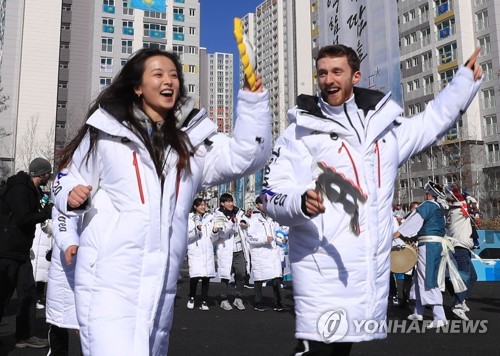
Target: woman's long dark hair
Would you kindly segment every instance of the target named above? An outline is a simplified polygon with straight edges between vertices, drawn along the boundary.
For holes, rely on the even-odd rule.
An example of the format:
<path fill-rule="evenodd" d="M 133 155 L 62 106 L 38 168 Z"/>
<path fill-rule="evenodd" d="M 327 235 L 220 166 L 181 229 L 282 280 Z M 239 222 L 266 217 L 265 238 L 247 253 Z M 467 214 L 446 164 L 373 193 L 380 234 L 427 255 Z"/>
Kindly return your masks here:
<path fill-rule="evenodd" d="M 103 90 L 89 109 L 86 116 L 87 119 L 100 107 L 111 113 L 120 122 L 125 125 L 129 125 L 142 141 L 150 154 L 155 166 L 158 176 L 162 176 L 166 148 L 169 146 L 176 151 L 179 157 L 177 164 L 177 170 L 190 169 L 189 163 L 191 144 L 187 135 L 176 126 L 177 120 L 175 113 L 187 99 L 181 63 L 175 53 L 169 52 L 154 48 L 145 48 L 136 52 L 127 62 L 108 87 Z M 137 96 L 134 90 L 141 84 L 143 74 L 145 70 L 145 63 L 147 59 L 158 55 L 168 57 L 175 65 L 179 81 L 179 94 L 173 108 L 169 111 L 159 132 L 153 123 L 153 136 L 150 138 L 147 131 L 136 118 L 133 112 L 134 104 L 141 108 L 142 98 Z M 87 162 L 96 145 L 97 137 L 97 129 L 85 123 L 80 129 L 77 134 L 67 146 L 57 153 L 56 157 L 60 162 L 58 167 L 59 171 L 68 166 L 75 151 L 87 133 L 90 135 L 90 145 L 86 157 Z"/>

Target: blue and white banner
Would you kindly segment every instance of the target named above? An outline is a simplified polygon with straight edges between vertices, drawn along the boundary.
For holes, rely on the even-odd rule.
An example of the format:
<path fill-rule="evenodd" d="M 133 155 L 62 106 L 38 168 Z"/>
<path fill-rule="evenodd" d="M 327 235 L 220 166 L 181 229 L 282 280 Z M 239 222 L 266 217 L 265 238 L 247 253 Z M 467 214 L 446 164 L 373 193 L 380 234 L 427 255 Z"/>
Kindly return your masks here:
<path fill-rule="evenodd" d="M 166 11 L 166 0 L 128 0 L 128 7 L 138 9 L 149 11 L 163 12 L 164 14 Z"/>
<path fill-rule="evenodd" d="M 402 98 L 400 72 L 400 54 L 398 45 L 399 41 L 396 0 L 380 0 L 376 1 L 362 0 L 351 1 L 327 0 L 319 2 L 319 45 L 323 46 L 331 44 L 344 44 L 356 50 L 361 60 L 361 68 L 362 78 L 359 86 L 379 90 L 385 93 L 391 91 L 393 100 L 402 103 Z"/>

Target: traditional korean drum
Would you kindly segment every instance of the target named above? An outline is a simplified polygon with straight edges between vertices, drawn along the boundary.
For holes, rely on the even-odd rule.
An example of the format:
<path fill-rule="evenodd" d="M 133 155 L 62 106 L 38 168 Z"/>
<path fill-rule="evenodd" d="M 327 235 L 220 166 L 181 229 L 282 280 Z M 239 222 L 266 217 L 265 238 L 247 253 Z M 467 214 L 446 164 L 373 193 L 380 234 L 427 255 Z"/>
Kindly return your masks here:
<path fill-rule="evenodd" d="M 418 253 L 416 247 L 407 243 L 403 245 L 392 246 L 390 254 L 390 268 L 391 272 L 396 273 L 405 273 L 409 271 L 414 268 L 418 260 Z"/>

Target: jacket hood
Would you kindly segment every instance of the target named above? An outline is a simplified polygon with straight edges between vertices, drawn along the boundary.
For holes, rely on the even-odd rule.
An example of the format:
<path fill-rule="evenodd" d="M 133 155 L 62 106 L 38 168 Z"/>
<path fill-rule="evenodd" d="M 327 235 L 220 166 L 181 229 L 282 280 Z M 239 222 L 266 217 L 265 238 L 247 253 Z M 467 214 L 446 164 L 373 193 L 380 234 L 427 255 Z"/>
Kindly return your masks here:
<path fill-rule="evenodd" d="M 34 188 L 34 185 L 31 178 L 27 173 L 23 171 L 19 171 L 18 173 L 8 178 L 6 183 L 6 187 L 5 191 L 9 190 L 11 188 L 16 185 L 33 185 Z"/>

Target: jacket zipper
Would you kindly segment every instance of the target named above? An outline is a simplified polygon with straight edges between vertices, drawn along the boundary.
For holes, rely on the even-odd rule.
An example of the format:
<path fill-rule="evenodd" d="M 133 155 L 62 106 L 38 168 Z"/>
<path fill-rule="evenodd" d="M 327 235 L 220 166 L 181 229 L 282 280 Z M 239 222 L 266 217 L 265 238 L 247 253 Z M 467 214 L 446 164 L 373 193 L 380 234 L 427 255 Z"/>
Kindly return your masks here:
<path fill-rule="evenodd" d="M 349 150 L 343 141 L 342 144 L 338 151 L 340 153 L 342 150 L 342 148 L 346 148 L 345 149 L 351 162 L 355 175 L 357 184 L 359 189 L 361 190 L 360 181 L 359 182 L 358 172 L 356 166 Z"/>
<path fill-rule="evenodd" d="M 359 142 L 361 145 L 361 139 L 359 134 L 352 122 L 347 110 L 347 106 L 344 102 L 344 111 L 347 118 L 349 122 L 349 123 L 355 132 L 357 136 Z M 359 118 L 359 113 L 358 116 Z"/>
<path fill-rule="evenodd" d="M 378 142 L 377 140 L 375 143 L 375 153 L 377 154 L 378 166 L 378 186 L 380 189 L 381 185 L 381 171 L 380 162 L 381 164 L 380 157 L 380 152 Z"/>
<path fill-rule="evenodd" d="M 136 175 L 139 192 L 142 204 L 145 204 L 145 200 L 144 195 L 141 178 L 138 162 L 137 157 L 137 153 L 135 150 L 133 153 L 133 164 L 135 168 Z"/>

